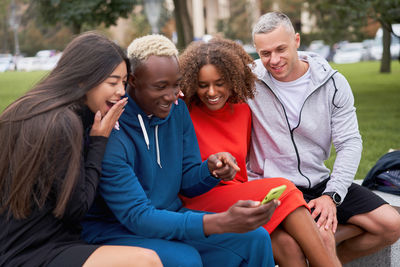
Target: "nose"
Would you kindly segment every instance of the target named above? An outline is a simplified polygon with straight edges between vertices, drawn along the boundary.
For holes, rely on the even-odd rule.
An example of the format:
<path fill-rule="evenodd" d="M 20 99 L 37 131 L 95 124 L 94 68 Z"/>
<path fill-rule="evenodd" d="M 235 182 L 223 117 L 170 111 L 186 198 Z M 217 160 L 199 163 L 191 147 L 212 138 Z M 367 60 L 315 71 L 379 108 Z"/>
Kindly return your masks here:
<path fill-rule="evenodd" d="M 125 90 L 127 83 L 126 83 L 122 81 L 118 86 L 116 93 L 119 96 L 124 96 L 125 94 Z"/>
<path fill-rule="evenodd" d="M 274 64 L 278 64 L 280 59 L 280 58 L 278 53 L 272 52 L 271 54 L 270 63 L 274 65 Z"/>
<path fill-rule="evenodd" d="M 169 102 L 173 102 L 177 100 L 178 98 L 179 92 L 179 88 L 174 87 L 170 87 L 167 91 L 164 96 L 164 99 Z"/>
<path fill-rule="evenodd" d="M 210 96 L 214 96 L 216 93 L 215 86 L 213 84 L 209 84 L 211 85 L 208 87 L 207 95 Z"/>

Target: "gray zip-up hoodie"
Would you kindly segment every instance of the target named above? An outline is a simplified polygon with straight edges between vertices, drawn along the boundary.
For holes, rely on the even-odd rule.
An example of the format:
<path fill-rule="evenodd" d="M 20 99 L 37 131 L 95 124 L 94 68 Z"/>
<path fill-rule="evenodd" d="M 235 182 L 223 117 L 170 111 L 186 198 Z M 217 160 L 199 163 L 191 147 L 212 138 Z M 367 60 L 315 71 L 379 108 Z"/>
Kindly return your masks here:
<path fill-rule="evenodd" d="M 309 188 L 330 177 L 324 192 L 336 192 L 344 199 L 356 173 L 361 156 L 362 146 L 354 104 L 354 98 L 350 86 L 344 76 L 331 68 L 326 60 L 314 53 L 298 52 L 300 59 L 308 62 L 311 74 L 311 81 L 306 98 L 302 106 L 298 125 L 291 130 L 285 110 L 267 71 L 260 60 L 256 60 L 256 65 L 253 71 L 260 79 L 256 84 L 257 93 L 254 99 L 247 101 L 253 113 L 252 139 L 248 159 L 248 169 L 249 179 L 254 179 L 268 177 L 284 177 L 292 181 L 298 186 Z M 329 158 L 332 142 L 337 154 L 332 172 L 324 165 L 324 161 Z"/>

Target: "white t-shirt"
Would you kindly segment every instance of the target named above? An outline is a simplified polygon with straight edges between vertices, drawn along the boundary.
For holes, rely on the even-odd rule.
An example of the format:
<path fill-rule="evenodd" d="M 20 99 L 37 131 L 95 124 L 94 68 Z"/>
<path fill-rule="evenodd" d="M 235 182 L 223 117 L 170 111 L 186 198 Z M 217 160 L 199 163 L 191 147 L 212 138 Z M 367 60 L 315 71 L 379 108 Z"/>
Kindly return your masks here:
<path fill-rule="evenodd" d="M 270 76 L 276 88 L 276 92 L 284 107 L 287 115 L 290 127 L 292 129 L 298 125 L 300 113 L 302 107 L 305 100 L 307 96 L 307 89 L 310 82 L 310 70 L 309 67 L 307 71 L 303 76 L 293 81 L 287 82 L 283 82 L 276 80 L 270 73 Z"/>

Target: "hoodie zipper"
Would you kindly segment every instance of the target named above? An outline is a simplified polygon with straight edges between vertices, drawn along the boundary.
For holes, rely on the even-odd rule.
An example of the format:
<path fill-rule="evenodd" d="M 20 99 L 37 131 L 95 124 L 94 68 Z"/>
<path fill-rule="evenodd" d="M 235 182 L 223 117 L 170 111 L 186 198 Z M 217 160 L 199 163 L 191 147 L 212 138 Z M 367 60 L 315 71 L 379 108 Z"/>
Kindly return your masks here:
<path fill-rule="evenodd" d="M 300 162 L 300 157 L 296 143 L 294 139 L 294 130 L 295 130 L 299 127 L 301 120 L 301 116 L 303 108 L 306 102 L 316 91 L 327 83 L 337 71 L 334 71 L 326 80 L 317 87 L 308 95 L 304 101 L 300 110 L 299 119 L 297 126 L 292 129 L 290 129 L 290 125 L 288 119 L 286 110 L 282 102 L 270 87 L 264 80 L 260 79 L 261 82 L 265 84 L 265 85 L 275 97 L 279 103 L 282 107 L 287 124 L 290 134 L 291 140 L 295 150 L 297 161 L 297 167 L 300 174 L 307 180 L 308 184 L 308 188 L 311 188 L 311 183 L 310 178 L 309 178 L 305 175 L 302 173 L 300 165 L 301 161 Z"/>
<path fill-rule="evenodd" d="M 290 130 L 290 125 L 288 119 L 285 107 L 284 106 L 280 100 L 270 87 L 268 86 L 266 82 L 260 79 L 271 92 L 275 97 L 281 106 L 283 110 L 284 114 L 286 120 L 290 135 L 292 143 L 294 147 L 296 155 L 297 161 L 297 167 L 300 174 L 307 180 L 308 184 L 308 188 L 312 187 L 311 186 L 311 182 L 309 178 L 303 174 L 300 168 L 300 159 L 298 149 L 294 140 L 293 131 L 295 128 L 292 130 L 291 128 Z M 304 103 L 303 104 L 304 106 Z"/>

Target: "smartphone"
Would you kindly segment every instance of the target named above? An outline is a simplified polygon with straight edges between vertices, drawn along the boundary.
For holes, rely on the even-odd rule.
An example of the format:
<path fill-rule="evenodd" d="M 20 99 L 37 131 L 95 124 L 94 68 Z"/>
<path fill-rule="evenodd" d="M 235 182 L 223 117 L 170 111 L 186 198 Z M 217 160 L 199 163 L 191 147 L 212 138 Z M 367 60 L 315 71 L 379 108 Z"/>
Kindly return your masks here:
<path fill-rule="evenodd" d="M 265 197 L 261 203 L 261 204 L 265 204 L 274 199 L 278 199 L 282 194 L 286 188 L 288 186 L 284 185 L 282 185 L 271 189 Z"/>

